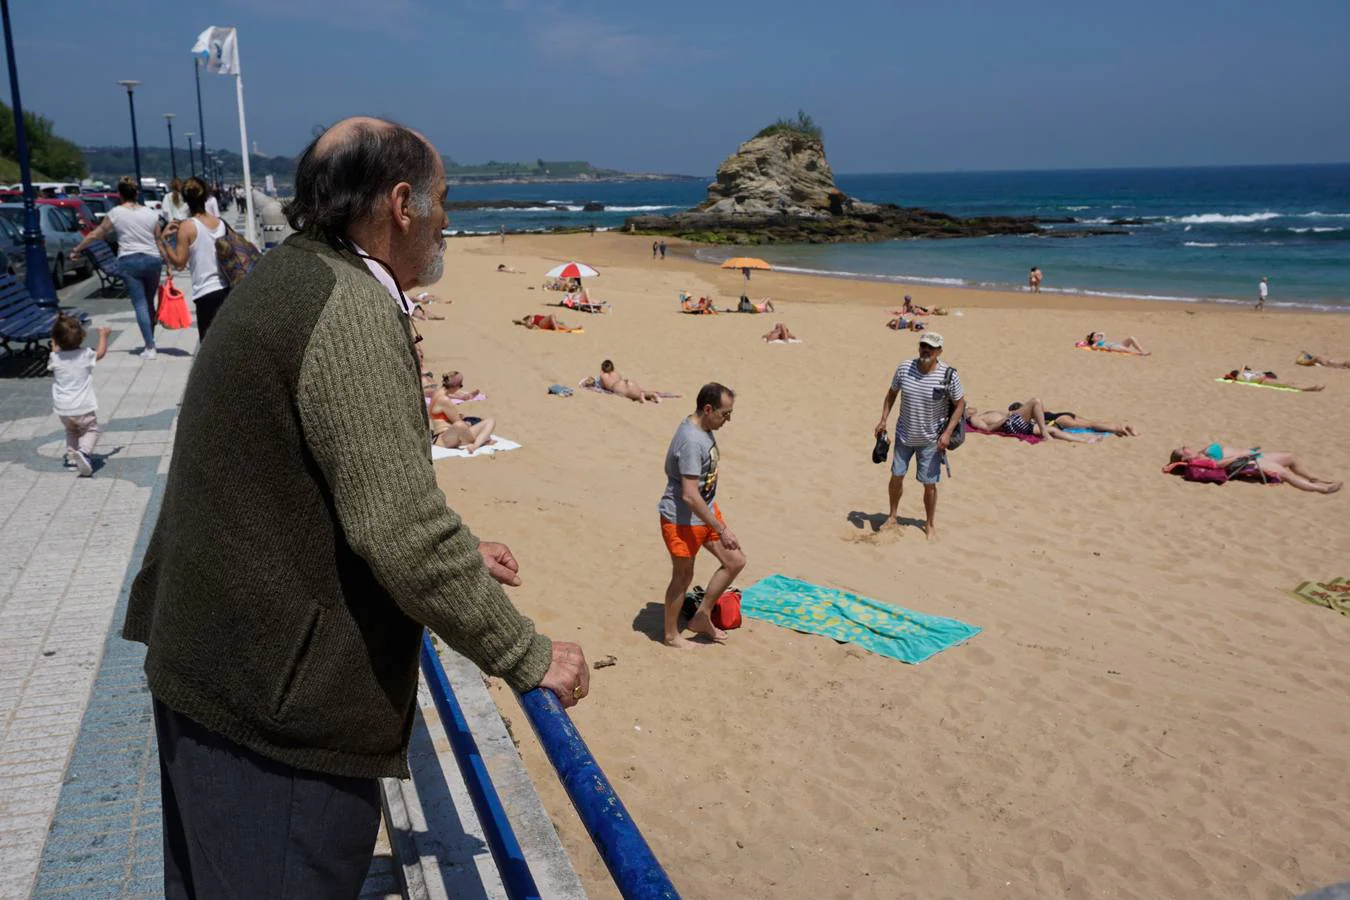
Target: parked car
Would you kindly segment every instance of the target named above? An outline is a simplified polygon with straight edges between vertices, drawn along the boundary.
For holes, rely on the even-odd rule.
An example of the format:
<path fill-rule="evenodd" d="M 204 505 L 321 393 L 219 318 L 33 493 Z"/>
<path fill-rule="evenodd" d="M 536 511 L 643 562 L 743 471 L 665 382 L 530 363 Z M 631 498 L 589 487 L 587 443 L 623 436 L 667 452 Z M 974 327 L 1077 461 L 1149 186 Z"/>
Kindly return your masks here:
<path fill-rule="evenodd" d="M 28 259 L 24 252 L 23 237 L 23 231 L 15 226 L 10 220 L 0 216 L 0 249 L 5 252 L 5 266 L 3 270 L 21 281 L 28 275 Z"/>
<path fill-rule="evenodd" d="M 82 239 L 74 213 L 62 207 L 38 203 L 36 208 L 55 287 L 63 287 L 67 280 L 67 272 L 73 270 L 85 277 L 93 273 L 92 263 L 86 255 L 77 262 L 70 262 L 69 255 Z M 24 225 L 24 204 L 7 203 L 0 205 L 0 216 L 7 220 L 22 232 Z"/>
<path fill-rule="evenodd" d="M 117 204 L 113 201 L 103 197 L 92 197 L 82 196 L 82 199 L 87 206 L 97 222 L 101 222 L 108 212 Z"/>
<path fill-rule="evenodd" d="M 79 224 L 79 229 L 82 234 L 88 234 L 96 226 L 96 221 L 92 212 L 81 198 L 37 198 L 36 203 L 56 206 L 71 210 L 75 215 Z"/>

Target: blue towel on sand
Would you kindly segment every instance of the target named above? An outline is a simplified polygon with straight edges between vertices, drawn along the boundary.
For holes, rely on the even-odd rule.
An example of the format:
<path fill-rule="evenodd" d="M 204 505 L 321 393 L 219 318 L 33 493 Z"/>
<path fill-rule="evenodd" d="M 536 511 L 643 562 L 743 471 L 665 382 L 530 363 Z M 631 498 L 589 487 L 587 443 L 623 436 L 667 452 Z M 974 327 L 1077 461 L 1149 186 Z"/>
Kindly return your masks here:
<path fill-rule="evenodd" d="M 771 575 L 741 590 L 741 614 L 798 631 L 823 635 L 842 642 L 852 643 L 878 654 L 912 664 L 920 662 L 979 633 L 982 629 L 955 620 L 918 613 L 838 589 L 819 586 L 781 575 Z"/>
<path fill-rule="evenodd" d="M 1103 432 L 1088 428 L 1068 428 L 1060 429 L 1068 433 L 1100 435 L 1104 437 L 1111 437 L 1116 436 L 1110 432 Z"/>

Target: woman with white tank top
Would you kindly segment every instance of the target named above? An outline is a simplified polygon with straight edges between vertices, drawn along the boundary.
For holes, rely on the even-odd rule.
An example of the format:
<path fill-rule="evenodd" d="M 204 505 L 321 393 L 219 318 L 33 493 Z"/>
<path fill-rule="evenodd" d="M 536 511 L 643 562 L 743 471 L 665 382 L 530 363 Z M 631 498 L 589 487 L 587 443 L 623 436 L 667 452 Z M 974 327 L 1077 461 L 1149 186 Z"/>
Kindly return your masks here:
<path fill-rule="evenodd" d="M 168 261 L 176 268 L 188 267 L 191 275 L 192 296 L 196 307 L 199 341 L 204 341 L 208 328 L 229 293 L 229 287 L 220 275 L 215 241 L 225 236 L 227 225 L 219 218 L 206 211 L 208 189 L 200 178 L 192 176 L 184 183 L 182 195 L 192 216 L 180 222 L 170 223 L 164 230 L 159 242 L 160 250 Z M 167 241 L 172 235 L 177 235 L 177 244 L 171 247 Z"/>

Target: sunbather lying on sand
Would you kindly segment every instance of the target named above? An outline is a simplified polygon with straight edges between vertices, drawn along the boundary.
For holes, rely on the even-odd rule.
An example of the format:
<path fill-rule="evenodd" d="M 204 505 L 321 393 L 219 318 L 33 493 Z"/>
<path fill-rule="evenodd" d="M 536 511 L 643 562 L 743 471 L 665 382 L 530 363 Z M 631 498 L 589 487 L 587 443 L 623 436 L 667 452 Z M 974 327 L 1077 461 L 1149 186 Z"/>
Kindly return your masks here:
<path fill-rule="evenodd" d="M 444 320 L 445 316 L 438 314 L 434 314 L 426 312 L 422 305 L 414 302 L 411 314 L 412 318 L 422 321 L 429 320 Z"/>
<path fill-rule="evenodd" d="M 449 303 L 453 301 L 443 300 L 438 296 L 426 291 L 421 291 L 415 294 L 410 294 L 409 298 L 416 303 L 425 304 L 440 302 Z"/>
<path fill-rule="evenodd" d="M 885 327 L 895 330 L 902 330 L 921 331 L 926 328 L 926 323 L 920 321 L 914 318 L 906 318 L 903 314 L 888 321 Z"/>
<path fill-rule="evenodd" d="M 1350 361 L 1336 361 L 1323 356 L 1302 352 L 1296 362 L 1298 365 L 1307 366 L 1316 366 L 1338 368 L 1350 368 Z"/>
<path fill-rule="evenodd" d="M 1270 371 L 1260 372 L 1244 366 L 1242 368 L 1231 371 L 1222 376 L 1224 380 L 1260 384 L 1300 391 L 1313 392 L 1324 390 L 1325 385 L 1302 385 L 1281 381 L 1275 373 Z"/>
<path fill-rule="evenodd" d="M 773 342 L 777 341 L 786 342 L 797 340 L 796 336 L 792 334 L 785 324 L 780 322 L 775 324 L 768 332 L 761 336 L 765 342 Z"/>
<path fill-rule="evenodd" d="M 685 291 L 680 291 L 680 297 L 681 311 L 688 313 L 712 313 L 717 312 L 712 300 L 707 297 L 700 297 L 696 300 Z"/>
<path fill-rule="evenodd" d="M 598 379 L 592 381 L 605 390 L 641 403 L 649 402 L 662 403 L 662 397 L 656 392 L 645 390 L 631 380 L 624 377 L 618 373 L 612 360 L 607 359 L 602 361 L 600 369 L 601 373 Z"/>
<path fill-rule="evenodd" d="M 496 268 L 496 272 L 507 274 L 524 274 L 522 271 L 505 264 L 499 264 Z"/>
<path fill-rule="evenodd" d="M 1256 457 L 1252 461 L 1266 477 L 1275 477 L 1301 490 L 1329 494 L 1341 490 L 1342 482 L 1323 479 L 1310 473 L 1292 452 L 1265 452 L 1256 447 L 1244 450 L 1213 443 L 1200 449 L 1183 446 L 1172 451 L 1171 462 L 1175 463 L 1201 459 L 1208 459 L 1224 467 L 1238 462 L 1245 457 Z"/>
<path fill-rule="evenodd" d="M 980 411 L 968 405 L 966 409 L 966 419 L 969 426 L 982 431 L 1014 435 L 1045 437 L 1077 443 L 1095 443 L 1104 439 L 1099 435 L 1070 434 L 1047 422 L 1043 406 L 1037 397 L 1018 405 L 1019 410 L 1014 412 L 1002 412 L 995 410 Z"/>
<path fill-rule="evenodd" d="M 478 389 L 468 389 L 464 387 L 464 379 L 462 373 L 455 370 L 442 376 L 440 389 L 448 399 L 464 401 L 472 400 L 479 395 Z"/>
<path fill-rule="evenodd" d="M 1079 345 L 1094 349 L 1130 353 L 1135 355 L 1148 356 L 1150 352 L 1145 350 L 1133 336 L 1129 336 L 1120 342 L 1110 342 L 1102 332 L 1095 331 L 1089 333 Z"/>
<path fill-rule="evenodd" d="M 462 448 L 471 453 L 494 440 L 492 435 L 496 422 L 488 417 L 473 423 L 468 422 L 458 411 L 451 401 L 449 390 L 441 389 L 434 394 L 428 409 L 432 429 L 433 443 L 446 448 Z"/>
<path fill-rule="evenodd" d="M 520 319 L 513 320 L 513 324 L 521 325 L 529 329 L 560 331 L 566 331 L 572 328 L 551 314 L 535 314 L 525 316 Z"/>
<path fill-rule="evenodd" d="M 771 298 L 766 298 L 762 301 L 756 302 L 749 299 L 747 295 L 743 293 L 740 297 L 737 309 L 737 312 L 744 313 L 766 313 L 775 311 L 775 307 Z"/>
<path fill-rule="evenodd" d="M 1117 436 L 1137 436 L 1137 431 L 1131 426 L 1092 420 L 1077 416 L 1070 412 L 1056 412 L 1044 411 L 1044 417 L 1047 424 L 1063 429 L 1087 429 L 1093 431 L 1113 434 Z M 1014 403 L 1009 405 L 1009 412 L 1017 412 L 1023 408 L 1023 403 Z"/>
<path fill-rule="evenodd" d="M 903 305 L 901 310 L 894 312 L 898 315 L 948 315 L 948 310 L 943 307 L 925 307 L 914 304 L 910 295 L 905 295 Z"/>

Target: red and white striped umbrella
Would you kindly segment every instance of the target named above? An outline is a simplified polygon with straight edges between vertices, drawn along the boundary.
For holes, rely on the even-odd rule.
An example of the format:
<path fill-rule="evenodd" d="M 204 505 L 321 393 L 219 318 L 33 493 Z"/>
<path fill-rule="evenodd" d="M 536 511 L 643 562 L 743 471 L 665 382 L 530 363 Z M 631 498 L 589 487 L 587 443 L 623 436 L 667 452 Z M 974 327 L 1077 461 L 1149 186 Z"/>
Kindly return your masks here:
<path fill-rule="evenodd" d="M 567 279 L 572 278 L 580 278 L 595 277 L 601 274 L 592 268 L 578 262 L 572 261 L 555 268 L 546 273 L 546 277 Z"/>

